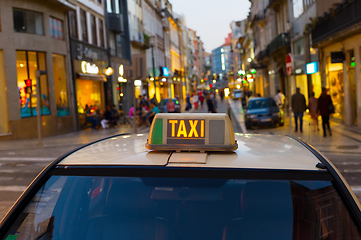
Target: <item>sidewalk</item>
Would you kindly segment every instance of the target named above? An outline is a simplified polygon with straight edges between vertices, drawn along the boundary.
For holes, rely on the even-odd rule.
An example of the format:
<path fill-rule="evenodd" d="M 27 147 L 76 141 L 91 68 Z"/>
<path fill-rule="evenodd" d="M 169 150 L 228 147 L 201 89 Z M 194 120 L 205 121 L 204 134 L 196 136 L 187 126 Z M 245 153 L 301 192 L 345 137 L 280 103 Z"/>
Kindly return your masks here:
<path fill-rule="evenodd" d="M 269 127 L 263 127 L 247 130 L 247 133 L 260 134 L 283 135 L 292 135 L 301 138 L 315 147 L 323 153 L 338 154 L 361 154 L 361 129 L 354 127 L 346 126 L 340 122 L 332 120 L 329 122 L 332 130 L 332 136 L 323 137 L 322 123 L 320 118 L 319 121 L 319 131 L 314 132 L 312 120 L 309 114 L 305 114 L 303 118 L 303 133 L 299 132 L 294 132 L 294 118 L 292 117 L 291 123 L 291 127 L 290 127 L 288 115 L 285 115 L 285 125 L 282 127 L 273 128 Z M 244 124 L 243 108 L 239 102 L 231 100 L 229 100 L 234 115 L 238 115 L 236 119 L 240 119 L 238 124 Z"/>
<path fill-rule="evenodd" d="M 24 161 L 49 161 L 54 160 L 58 157 L 83 145 L 100 139 L 119 134 L 126 133 L 133 134 L 133 128 L 129 125 L 121 125 L 117 127 L 109 129 L 89 130 L 85 130 L 49 137 L 42 138 L 42 146 L 38 146 L 38 139 L 15 140 L 11 141 L 0 141 L 0 160 L 7 161 L 17 160 L 18 159 Z M 149 132 L 149 127 L 137 127 L 137 133 L 145 133 Z"/>

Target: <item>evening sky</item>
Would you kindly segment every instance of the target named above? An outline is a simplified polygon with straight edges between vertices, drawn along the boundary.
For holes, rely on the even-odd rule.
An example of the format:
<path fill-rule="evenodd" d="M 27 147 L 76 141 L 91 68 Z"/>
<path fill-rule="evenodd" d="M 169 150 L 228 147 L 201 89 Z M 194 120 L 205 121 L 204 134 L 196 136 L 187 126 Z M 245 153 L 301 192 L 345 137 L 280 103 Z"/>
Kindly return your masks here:
<path fill-rule="evenodd" d="M 249 0 L 170 0 L 174 13 L 183 14 L 186 18 L 187 27 L 197 31 L 197 35 L 200 36 L 202 41 L 203 41 L 205 50 L 210 53 L 214 49 L 224 44 L 225 39 L 231 31 L 230 26 L 231 21 L 238 21 L 246 18 L 250 9 L 250 4 Z"/>

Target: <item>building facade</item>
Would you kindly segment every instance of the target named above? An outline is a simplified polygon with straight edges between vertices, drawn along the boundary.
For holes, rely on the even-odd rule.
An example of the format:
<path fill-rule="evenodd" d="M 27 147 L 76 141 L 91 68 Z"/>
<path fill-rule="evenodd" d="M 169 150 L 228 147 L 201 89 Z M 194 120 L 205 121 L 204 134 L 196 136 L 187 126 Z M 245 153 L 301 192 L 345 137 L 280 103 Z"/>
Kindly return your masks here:
<path fill-rule="evenodd" d="M 360 1 L 324 1 L 316 0 L 316 7 L 317 19 L 310 26 L 312 33 L 312 47 L 318 50 L 320 60 L 319 64 L 322 86 L 327 88 L 335 106 L 335 113 L 333 117 L 338 118 L 347 125 L 361 126 L 361 76 L 360 72 L 361 56 L 361 20 L 359 16 L 361 15 L 361 5 Z"/>
<path fill-rule="evenodd" d="M 113 73 L 108 76 L 108 81 L 111 82 L 112 100 L 112 104 L 114 104 L 119 111 L 128 112 L 132 103 L 133 94 L 131 94 L 132 90 L 132 83 L 125 78 L 125 66 L 131 66 L 131 60 L 130 43 L 129 32 L 128 9 L 126 0 L 105 0 L 106 8 L 105 14 L 106 24 L 106 36 L 108 48 L 108 61 L 110 62 L 110 66 L 113 70 Z"/>
<path fill-rule="evenodd" d="M 74 97 L 77 110 L 77 127 L 80 131 L 84 127 L 86 120 L 86 112 L 90 109 L 93 111 L 104 111 L 107 105 L 113 103 L 112 86 L 112 81 L 105 76 L 105 71 L 110 65 L 108 55 L 106 37 L 105 12 L 105 3 L 101 0 L 94 1 L 86 0 L 76 0 L 76 9 L 68 13 L 71 56 L 73 75 L 72 75 L 75 96 Z"/>
<path fill-rule="evenodd" d="M 38 133 L 37 124 L 38 106 L 41 114 L 42 136 L 48 136 L 75 131 L 75 123 L 76 107 L 74 101 L 71 71 L 71 62 L 69 49 L 67 12 L 75 9 L 75 1 L 57 1 L 45 2 L 41 1 L 5 0 L 0 2 L 0 106 L 0 140 L 35 138 Z M 37 82 L 36 70 L 46 71 L 46 74 L 40 76 Z"/>

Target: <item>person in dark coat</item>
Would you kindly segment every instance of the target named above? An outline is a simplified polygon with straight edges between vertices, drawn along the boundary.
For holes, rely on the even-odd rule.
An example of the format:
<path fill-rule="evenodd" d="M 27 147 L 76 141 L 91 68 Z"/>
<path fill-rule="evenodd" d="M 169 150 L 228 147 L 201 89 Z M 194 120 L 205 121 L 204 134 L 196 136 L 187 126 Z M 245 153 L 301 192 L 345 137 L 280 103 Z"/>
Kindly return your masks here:
<path fill-rule="evenodd" d="M 292 109 L 294 113 L 295 125 L 295 132 L 299 131 L 298 130 L 298 120 L 299 118 L 300 128 L 300 132 L 303 132 L 303 114 L 307 107 L 306 106 L 306 100 L 303 94 L 300 93 L 300 88 L 296 88 L 296 92 L 292 97 L 291 101 L 292 105 Z"/>
<path fill-rule="evenodd" d="M 213 113 L 215 112 L 212 99 L 211 98 L 210 94 L 208 94 L 207 97 L 207 103 L 208 111 L 209 113 Z"/>
<path fill-rule="evenodd" d="M 332 134 L 329 121 L 330 112 L 329 111 L 329 107 L 332 103 L 332 107 L 333 105 L 331 97 L 327 93 L 327 89 L 323 87 L 321 95 L 318 100 L 317 110 L 320 114 L 322 118 L 322 124 L 324 136 L 325 137 L 327 136 L 326 131 L 326 126 L 327 128 L 331 137 L 332 135 Z"/>

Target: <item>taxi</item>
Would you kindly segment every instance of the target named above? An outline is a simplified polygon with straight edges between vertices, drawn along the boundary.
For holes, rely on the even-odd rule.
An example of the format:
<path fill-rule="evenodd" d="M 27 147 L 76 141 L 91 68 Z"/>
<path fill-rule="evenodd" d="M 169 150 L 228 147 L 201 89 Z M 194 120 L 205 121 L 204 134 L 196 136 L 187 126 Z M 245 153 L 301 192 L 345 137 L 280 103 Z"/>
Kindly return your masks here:
<path fill-rule="evenodd" d="M 338 170 L 318 151 L 300 139 L 289 136 L 275 136 L 244 134 L 235 134 L 227 114 L 157 114 L 152 124 L 149 135 L 138 134 L 134 135 L 121 134 L 94 142 L 63 156 L 44 169 L 25 191 L 0 223 L 0 240 L 44 239 L 84 239 L 89 240 L 132 239 L 137 240 L 154 239 L 158 240 L 223 239 L 361 239 L 361 215 L 359 202 Z"/>

